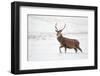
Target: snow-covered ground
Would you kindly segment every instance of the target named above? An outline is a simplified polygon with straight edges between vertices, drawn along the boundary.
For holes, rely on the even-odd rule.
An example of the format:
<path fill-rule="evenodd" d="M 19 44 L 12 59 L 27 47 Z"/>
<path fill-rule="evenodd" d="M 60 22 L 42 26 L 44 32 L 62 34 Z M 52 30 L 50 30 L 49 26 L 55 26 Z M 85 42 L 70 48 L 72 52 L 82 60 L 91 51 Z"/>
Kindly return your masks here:
<path fill-rule="evenodd" d="M 44 33 L 40 34 L 42 33 L 37 33 L 36 35 L 35 33 L 30 35 L 29 33 L 28 40 L 28 61 L 53 61 L 57 60 L 55 61 L 60 60 L 72 60 L 83 59 L 87 59 L 88 57 L 88 34 L 80 34 L 82 33 L 78 34 L 65 34 L 64 36 L 66 37 L 78 39 L 80 43 L 80 46 L 83 51 L 83 53 L 81 53 L 78 49 L 78 54 L 77 52 L 76 54 L 74 49 L 67 49 L 67 53 L 65 53 L 64 48 L 60 49 L 62 50 L 62 53 L 59 52 L 59 47 L 60 45 L 56 38 L 56 34 L 53 34 L 49 33 L 51 34 Z"/>

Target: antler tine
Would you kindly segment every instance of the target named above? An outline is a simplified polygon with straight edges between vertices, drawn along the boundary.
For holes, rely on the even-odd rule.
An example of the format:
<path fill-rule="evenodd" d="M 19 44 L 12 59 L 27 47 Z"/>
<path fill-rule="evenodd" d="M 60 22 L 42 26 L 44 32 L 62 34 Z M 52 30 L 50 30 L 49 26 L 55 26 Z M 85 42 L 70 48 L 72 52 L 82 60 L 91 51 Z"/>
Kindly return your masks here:
<path fill-rule="evenodd" d="M 57 22 L 55 25 L 56 30 L 58 30 L 57 27 Z"/>
<path fill-rule="evenodd" d="M 66 27 L 66 24 L 65 24 L 62 30 Z"/>

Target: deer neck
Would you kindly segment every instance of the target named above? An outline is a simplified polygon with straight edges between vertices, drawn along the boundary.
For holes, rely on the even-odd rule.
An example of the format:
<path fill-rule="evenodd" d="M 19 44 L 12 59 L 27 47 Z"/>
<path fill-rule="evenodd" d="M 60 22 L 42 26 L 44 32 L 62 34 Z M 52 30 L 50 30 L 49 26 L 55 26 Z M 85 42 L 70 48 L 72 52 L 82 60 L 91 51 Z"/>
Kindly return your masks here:
<path fill-rule="evenodd" d="M 60 43 L 62 41 L 63 37 L 61 34 L 58 38 L 57 36 L 57 39 Z"/>

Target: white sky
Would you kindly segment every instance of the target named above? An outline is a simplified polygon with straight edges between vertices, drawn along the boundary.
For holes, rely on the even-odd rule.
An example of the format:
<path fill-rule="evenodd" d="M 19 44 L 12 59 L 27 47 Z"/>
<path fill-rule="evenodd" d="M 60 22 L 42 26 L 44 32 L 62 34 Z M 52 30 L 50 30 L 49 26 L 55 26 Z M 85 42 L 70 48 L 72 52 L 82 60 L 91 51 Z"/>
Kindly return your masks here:
<path fill-rule="evenodd" d="M 55 23 L 59 24 L 58 25 L 57 27 L 60 29 L 61 28 L 65 25 L 63 24 L 66 24 L 66 29 L 65 27 L 64 32 L 71 33 L 69 32 L 73 33 L 88 32 L 88 17 L 81 17 L 75 16 L 77 17 L 73 16 L 75 17 L 69 16 L 52 16 L 40 15 L 36 15 L 32 14 L 34 15 L 30 14 L 32 15 L 28 15 L 28 32 L 32 32 L 30 33 L 35 32 L 55 32 Z"/>

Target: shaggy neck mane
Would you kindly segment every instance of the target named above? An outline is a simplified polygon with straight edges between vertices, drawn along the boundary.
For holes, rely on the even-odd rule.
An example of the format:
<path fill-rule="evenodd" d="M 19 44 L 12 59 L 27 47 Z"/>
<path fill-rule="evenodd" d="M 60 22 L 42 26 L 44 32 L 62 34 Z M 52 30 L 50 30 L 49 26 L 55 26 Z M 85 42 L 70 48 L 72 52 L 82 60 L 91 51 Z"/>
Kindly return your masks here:
<path fill-rule="evenodd" d="M 63 38 L 63 36 L 61 34 L 58 38 L 57 36 L 58 41 L 60 42 Z"/>

